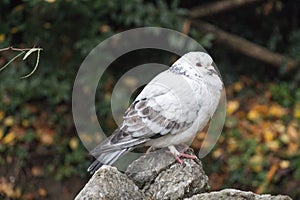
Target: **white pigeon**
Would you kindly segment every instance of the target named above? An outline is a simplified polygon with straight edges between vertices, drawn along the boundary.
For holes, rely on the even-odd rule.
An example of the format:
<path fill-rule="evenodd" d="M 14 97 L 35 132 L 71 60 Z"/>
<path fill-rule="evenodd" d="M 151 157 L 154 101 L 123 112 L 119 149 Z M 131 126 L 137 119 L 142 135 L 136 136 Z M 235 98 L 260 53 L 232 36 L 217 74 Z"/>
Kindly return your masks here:
<path fill-rule="evenodd" d="M 90 152 L 97 159 L 88 167 L 88 172 L 93 173 L 103 165 L 111 165 L 122 155 L 138 146 L 149 146 L 155 148 L 160 148 L 167 147 L 177 160 L 181 163 L 179 157 L 196 158 L 176 149 L 174 145 L 183 144 L 190 145 L 194 138 L 197 132 L 202 130 L 206 125 L 213 115 L 218 105 L 223 85 L 221 79 L 212 64 L 213 60 L 207 53 L 201 52 L 189 52 L 176 61 L 169 69 L 159 74 L 150 82 L 145 87 L 126 111 L 123 117 L 123 121 L 120 127 L 114 131 L 112 135 Z"/>

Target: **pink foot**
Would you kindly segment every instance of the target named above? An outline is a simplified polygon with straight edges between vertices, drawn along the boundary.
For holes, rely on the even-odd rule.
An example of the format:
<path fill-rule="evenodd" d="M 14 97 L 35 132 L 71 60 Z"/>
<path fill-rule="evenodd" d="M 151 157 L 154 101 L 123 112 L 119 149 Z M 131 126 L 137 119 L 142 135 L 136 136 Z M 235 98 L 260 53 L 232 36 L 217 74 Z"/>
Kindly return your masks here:
<path fill-rule="evenodd" d="M 169 147 L 170 151 L 166 151 L 171 154 L 172 154 L 177 161 L 177 162 L 181 164 L 184 162 L 179 158 L 181 157 L 191 159 L 197 159 L 197 156 L 193 155 L 190 155 L 185 153 L 183 153 L 189 149 L 189 147 L 188 146 L 180 151 L 179 153 L 174 146 L 169 146 L 168 149 Z"/>

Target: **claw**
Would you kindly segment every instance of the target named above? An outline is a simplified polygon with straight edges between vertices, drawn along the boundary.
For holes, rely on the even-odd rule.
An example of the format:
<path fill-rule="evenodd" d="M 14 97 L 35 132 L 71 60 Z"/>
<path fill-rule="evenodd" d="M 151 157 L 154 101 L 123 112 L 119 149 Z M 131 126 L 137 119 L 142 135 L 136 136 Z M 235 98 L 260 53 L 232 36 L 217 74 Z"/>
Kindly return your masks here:
<path fill-rule="evenodd" d="M 178 163 L 182 164 L 183 162 L 180 158 L 180 157 L 192 159 L 197 159 L 197 156 L 193 155 L 190 155 L 185 153 L 183 153 L 189 149 L 189 147 L 188 146 L 180 151 L 179 153 L 176 148 L 172 145 L 168 147 L 170 151 L 167 151 L 167 152 L 172 154 L 177 161 Z"/>

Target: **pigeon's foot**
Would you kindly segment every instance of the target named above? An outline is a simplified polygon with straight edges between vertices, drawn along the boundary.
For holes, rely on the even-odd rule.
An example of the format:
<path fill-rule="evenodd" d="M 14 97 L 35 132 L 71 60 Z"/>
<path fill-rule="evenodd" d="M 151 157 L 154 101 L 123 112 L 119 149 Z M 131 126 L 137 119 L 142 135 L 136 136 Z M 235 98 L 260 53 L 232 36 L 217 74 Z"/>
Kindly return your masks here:
<path fill-rule="evenodd" d="M 167 147 L 170 149 L 167 152 L 171 153 L 178 162 L 178 163 L 182 164 L 183 162 L 180 158 L 180 157 L 192 159 L 197 159 L 197 156 L 193 155 L 186 154 L 185 151 L 186 151 L 190 148 L 187 146 L 183 149 L 179 151 L 172 145 Z"/>

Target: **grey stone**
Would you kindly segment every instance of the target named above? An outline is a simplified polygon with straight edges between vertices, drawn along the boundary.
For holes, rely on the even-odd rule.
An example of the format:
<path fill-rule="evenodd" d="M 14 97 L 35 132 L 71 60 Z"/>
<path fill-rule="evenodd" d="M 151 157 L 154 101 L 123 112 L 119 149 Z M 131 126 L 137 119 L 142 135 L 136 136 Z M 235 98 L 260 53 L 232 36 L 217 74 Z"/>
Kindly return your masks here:
<path fill-rule="evenodd" d="M 251 192 L 247 192 L 234 189 L 226 189 L 215 192 L 206 192 L 209 190 L 208 179 L 203 170 L 200 160 L 196 159 L 182 159 L 183 163 L 180 164 L 164 149 L 153 152 L 151 152 L 142 156 L 130 164 L 125 174 L 121 173 L 114 167 L 108 166 L 104 166 L 99 169 L 80 192 L 74 200 L 99 200 L 103 199 L 110 200 L 120 200 L 150 199 L 161 200 L 174 199 L 197 200 L 271 200 L 291 200 L 290 197 L 282 195 L 272 196 L 268 194 L 262 195 L 255 194 Z M 189 151 L 189 154 L 193 155 L 193 151 Z"/>
<path fill-rule="evenodd" d="M 289 196 L 283 195 L 281 195 L 273 196 L 269 194 L 266 194 L 260 195 L 252 193 L 254 192 L 235 190 L 237 189 L 225 189 L 223 190 L 214 192 L 198 194 L 193 196 L 194 197 L 183 199 L 186 200 L 292 200 Z"/>
<path fill-rule="evenodd" d="M 85 186 L 76 197 L 75 200 L 104 200 L 112 199 L 110 200 L 118 199 L 122 199 L 126 200 L 128 199 L 137 200 L 144 199 L 144 195 L 134 183 L 123 174 L 118 171 L 115 167 L 107 166 L 102 166 L 92 177 Z"/>
<path fill-rule="evenodd" d="M 127 176 L 131 179 L 142 189 L 146 196 L 152 199 L 180 199 L 191 196 L 199 193 L 209 191 L 208 178 L 202 168 L 201 160 L 183 159 L 183 164 L 180 164 L 175 160 L 173 156 L 165 152 L 167 151 L 163 149 L 158 151 L 147 154 L 132 163 L 128 168 L 126 172 Z M 189 154 L 193 154 L 191 150 Z"/>

